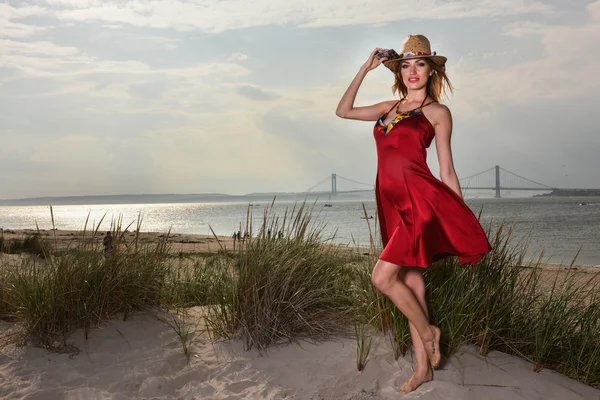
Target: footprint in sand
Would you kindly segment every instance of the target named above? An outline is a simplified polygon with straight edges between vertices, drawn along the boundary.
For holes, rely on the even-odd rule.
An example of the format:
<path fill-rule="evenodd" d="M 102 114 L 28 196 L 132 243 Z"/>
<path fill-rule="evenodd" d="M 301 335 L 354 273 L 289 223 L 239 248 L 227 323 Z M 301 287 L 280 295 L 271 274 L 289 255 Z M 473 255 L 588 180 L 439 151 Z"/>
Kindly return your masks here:
<path fill-rule="evenodd" d="M 234 394 L 239 394 L 251 387 L 253 387 L 257 386 L 257 383 L 253 381 L 247 380 L 243 381 L 227 384 L 225 387 L 226 390 Z"/>

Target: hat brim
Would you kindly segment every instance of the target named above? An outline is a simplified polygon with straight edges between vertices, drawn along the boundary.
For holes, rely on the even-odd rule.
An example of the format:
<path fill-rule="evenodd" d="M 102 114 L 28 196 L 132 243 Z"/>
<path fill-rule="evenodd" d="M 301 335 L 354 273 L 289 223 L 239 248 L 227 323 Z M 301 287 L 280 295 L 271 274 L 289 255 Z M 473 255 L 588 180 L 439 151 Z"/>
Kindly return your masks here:
<path fill-rule="evenodd" d="M 406 60 L 413 59 L 422 59 L 426 58 L 431 60 L 435 63 L 441 67 L 445 67 L 446 61 L 447 61 L 447 57 L 436 55 L 417 55 L 413 56 L 402 57 L 402 56 L 392 59 L 384 61 L 382 64 L 393 72 L 395 72 L 399 63 Z"/>

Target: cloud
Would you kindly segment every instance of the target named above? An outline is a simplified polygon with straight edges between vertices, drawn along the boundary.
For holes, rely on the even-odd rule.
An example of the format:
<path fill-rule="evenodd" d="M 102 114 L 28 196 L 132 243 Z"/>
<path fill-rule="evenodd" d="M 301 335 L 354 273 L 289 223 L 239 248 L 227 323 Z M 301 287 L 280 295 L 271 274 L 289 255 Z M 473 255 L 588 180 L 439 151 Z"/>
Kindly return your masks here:
<path fill-rule="evenodd" d="M 279 96 L 274 93 L 262 90 L 260 88 L 248 85 L 243 85 L 245 86 L 240 86 L 237 90 L 238 94 L 251 100 L 262 101 L 267 101 L 277 99 Z"/>
<path fill-rule="evenodd" d="M 228 62 L 235 62 L 247 60 L 250 57 L 246 54 L 240 53 L 238 53 L 237 52 L 232 54 L 227 59 Z"/>
<path fill-rule="evenodd" d="M 80 112 L 101 112 L 109 115 L 114 113 L 169 114 L 182 116 L 211 112 L 226 101 L 222 86 L 230 84 L 236 84 L 250 73 L 249 69 L 232 61 L 213 61 L 184 63 L 174 66 L 153 66 L 135 59 L 113 60 L 90 55 L 75 46 L 66 46 L 44 41 L 23 41 L 8 39 L 0 39 L 0 98 L 10 102 L 20 98 L 40 99 L 47 98 L 65 98 L 69 96 L 80 99 L 80 105 L 89 104 L 89 108 Z M 247 88 L 246 95 L 276 96 L 265 91 L 248 93 Z M 89 103 L 91 98 L 102 99 L 106 101 Z M 244 58 L 237 54 L 231 59 Z M 44 103 L 39 103 L 39 107 L 44 108 Z"/>
<path fill-rule="evenodd" d="M 535 39 L 539 44 L 538 48 L 541 53 L 539 57 L 512 51 L 507 54 L 511 61 L 501 66 L 482 68 L 469 61 L 463 60 L 450 67 L 452 74 L 458 78 L 460 91 L 455 106 L 473 115 L 480 114 L 484 116 L 508 100 L 511 104 L 526 105 L 536 101 L 551 100 L 567 100 L 589 98 L 589 94 L 600 88 L 600 75 L 597 74 L 596 67 L 600 62 L 600 54 L 592 51 L 600 41 L 600 0 L 586 6 L 586 19 L 583 23 L 568 25 L 554 25 L 533 21 L 516 22 L 507 26 L 505 30 L 505 36 L 523 39 Z"/>
<path fill-rule="evenodd" d="M 133 0 L 124 2 L 120 0 L 44 0 L 46 13 L 61 20 L 74 21 L 99 21 L 112 24 L 122 23 L 134 26 L 188 31 L 192 30 L 210 33 L 268 25 L 288 25 L 306 27 L 341 26 L 360 24 L 377 24 L 405 20 L 432 20 L 506 16 L 533 13 L 547 13 L 552 11 L 551 7 L 535 0 L 466 0 L 455 2 L 440 0 L 415 0 L 399 3 L 394 0 L 331 0 L 326 2 L 319 0 L 306 0 L 302 2 L 284 2 L 277 0 L 254 0 L 249 8 L 246 0 L 215 1 L 211 0 L 174 0 L 170 1 L 146 0 Z"/>
<path fill-rule="evenodd" d="M 103 72 L 126 73 L 142 73 L 150 69 L 148 65 L 134 60 L 120 61 L 100 60 L 86 54 L 76 47 L 59 45 L 46 41 L 23 41 L 8 39 L 0 39 L 0 67 L 15 69 L 31 76 L 39 75 L 68 76 Z"/>
<path fill-rule="evenodd" d="M 600 1 L 595 1 L 587 6 L 586 9 L 590 17 L 593 21 L 600 22 Z"/>
<path fill-rule="evenodd" d="M 32 16 L 45 14 L 49 11 L 43 7 L 33 6 L 11 7 L 9 4 L 3 3 L 0 6 L 0 37 L 23 38 L 30 37 L 46 30 L 47 27 L 38 26 L 16 22 L 14 21 Z"/>
<path fill-rule="evenodd" d="M 148 64 L 132 59 L 123 61 L 107 60 L 89 55 L 75 47 L 59 45 L 48 41 L 23 41 L 8 39 L 0 39 L 0 67 L 15 69 L 21 71 L 30 76 L 74 77 L 84 75 L 108 73 L 119 74 L 144 75 L 174 75 L 197 79 L 211 76 L 219 81 L 223 79 L 222 77 L 233 78 L 249 74 L 248 69 L 233 61 L 210 61 L 188 66 L 169 68 L 153 68 Z M 240 55 L 231 56 L 231 60 L 240 60 Z"/>

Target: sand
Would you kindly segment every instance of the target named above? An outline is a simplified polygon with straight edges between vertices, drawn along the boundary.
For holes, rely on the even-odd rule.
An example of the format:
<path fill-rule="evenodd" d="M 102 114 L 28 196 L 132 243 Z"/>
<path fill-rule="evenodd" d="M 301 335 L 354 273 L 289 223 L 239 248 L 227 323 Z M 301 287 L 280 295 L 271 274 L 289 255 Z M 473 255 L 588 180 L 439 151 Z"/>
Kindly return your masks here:
<path fill-rule="evenodd" d="M 397 389 L 411 374 L 411 357 L 394 360 L 388 340 L 384 337 L 374 337 L 370 358 L 362 375 L 356 372 L 354 339 L 341 338 L 320 343 L 291 344 L 274 348 L 261 355 L 254 350 L 244 351 L 241 342 L 230 341 L 211 343 L 203 336 L 193 347 L 194 354 L 188 362 L 173 330 L 151 313 L 136 314 L 128 321 L 114 320 L 91 332 L 91 338 L 85 343 L 81 332 L 74 333 L 69 340 L 73 350 L 71 354 L 52 353 L 44 349 L 31 346 L 3 350 L 0 354 L 0 399 L 56 400 L 67 399 L 294 399 L 318 400 L 433 399 L 497 400 L 546 399 L 600 399 L 600 391 L 546 369 L 535 374 L 532 364 L 515 357 L 492 351 L 487 358 L 480 357 L 474 349 L 467 347 L 458 355 L 444 361 L 442 369 L 436 371 L 434 381 L 425 384 L 412 394 L 402 394 Z M 4 323 L 0 327 L 6 329 L 11 325 Z"/>

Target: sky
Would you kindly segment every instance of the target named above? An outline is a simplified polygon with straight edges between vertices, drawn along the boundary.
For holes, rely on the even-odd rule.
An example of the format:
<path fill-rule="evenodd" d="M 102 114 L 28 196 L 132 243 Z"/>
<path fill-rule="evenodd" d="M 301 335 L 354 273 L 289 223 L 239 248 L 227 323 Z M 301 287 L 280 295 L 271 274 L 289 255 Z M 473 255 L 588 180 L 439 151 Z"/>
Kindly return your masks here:
<path fill-rule="evenodd" d="M 600 1 L 560 0 L 309 0 L 287 2 L 275 0 L 0 0 L 0 200 L 31 197 L 160 193 L 229 193 L 304 191 L 333 173 L 358 182 L 373 183 L 376 175 L 376 156 L 372 122 L 344 120 L 335 116 L 337 102 L 374 47 L 399 49 L 407 34 L 425 34 L 430 40 L 434 51 L 448 57 L 447 72 L 456 90 L 445 103 L 451 108 L 454 124 L 452 143 L 455 166 L 460 178 L 497 166 L 553 187 L 600 188 L 600 100 L 597 94 L 600 84 Z M 382 66 L 368 73 L 355 102 L 358 106 L 394 99 L 392 73 Z M 439 176 L 434 144 L 428 150 L 428 162 L 434 175 Z M 365 188 L 338 178 L 338 190 Z"/>

